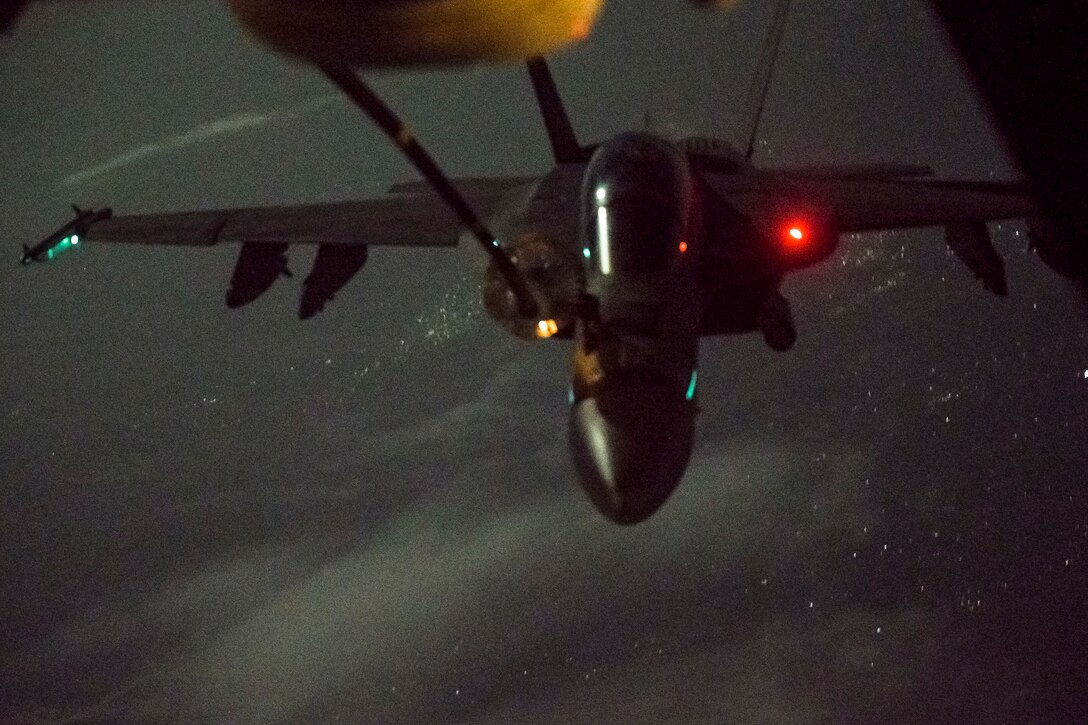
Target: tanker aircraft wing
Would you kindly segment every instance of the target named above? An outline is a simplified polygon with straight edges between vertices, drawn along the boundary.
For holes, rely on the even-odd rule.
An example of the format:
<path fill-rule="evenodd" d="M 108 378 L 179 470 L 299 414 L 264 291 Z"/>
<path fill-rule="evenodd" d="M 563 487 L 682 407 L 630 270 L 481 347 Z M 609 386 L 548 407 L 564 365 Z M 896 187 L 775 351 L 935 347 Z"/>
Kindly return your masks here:
<path fill-rule="evenodd" d="M 320 66 L 387 67 L 454 66 L 482 62 L 494 63 L 515 61 L 550 53 L 585 39 L 591 33 L 604 0 L 444 0 L 440 2 L 412 0 L 357 0 L 353 2 L 312 2 L 308 0 L 226 0 L 233 16 L 241 25 L 274 50 Z M 8 31 L 31 5 L 30 0 L 5 0 L 0 3 L 0 34 Z"/>

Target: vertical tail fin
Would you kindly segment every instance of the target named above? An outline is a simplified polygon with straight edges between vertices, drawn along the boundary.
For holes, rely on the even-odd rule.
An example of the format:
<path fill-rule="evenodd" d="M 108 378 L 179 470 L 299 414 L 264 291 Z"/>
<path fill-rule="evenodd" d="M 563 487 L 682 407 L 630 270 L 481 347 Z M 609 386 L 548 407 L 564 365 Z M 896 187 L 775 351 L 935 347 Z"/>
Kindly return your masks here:
<path fill-rule="evenodd" d="M 746 158 L 751 159 L 753 152 L 759 125 L 774 65 L 784 32 L 790 4 L 790 0 L 779 0 L 774 10 L 769 31 L 762 50 L 747 100 L 744 125 L 741 130 L 740 140 L 746 141 Z"/>
<path fill-rule="evenodd" d="M 589 155 L 589 150 L 579 144 L 546 61 L 542 58 L 537 57 L 527 60 L 527 67 L 552 148 L 556 164 L 585 162 Z"/>

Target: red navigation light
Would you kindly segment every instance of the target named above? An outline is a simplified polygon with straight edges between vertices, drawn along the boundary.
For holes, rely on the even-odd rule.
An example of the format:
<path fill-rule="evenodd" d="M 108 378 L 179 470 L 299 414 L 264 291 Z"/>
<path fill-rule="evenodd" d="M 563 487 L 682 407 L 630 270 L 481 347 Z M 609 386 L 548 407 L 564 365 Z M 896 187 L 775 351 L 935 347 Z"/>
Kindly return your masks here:
<path fill-rule="evenodd" d="M 807 248 L 809 242 L 806 224 L 794 221 L 783 228 L 782 240 L 783 246 L 792 251 L 799 251 Z"/>
<path fill-rule="evenodd" d="M 839 234 L 838 223 L 833 210 L 807 205 L 800 200 L 783 200 L 767 209 L 765 220 L 759 227 L 765 244 L 772 249 L 779 262 L 787 269 L 795 269 L 811 265 L 827 258 L 836 248 Z"/>
<path fill-rule="evenodd" d="M 686 241 L 681 241 L 679 244 L 679 251 L 682 253 L 686 252 L 688 248 L 688 245 Z"/>

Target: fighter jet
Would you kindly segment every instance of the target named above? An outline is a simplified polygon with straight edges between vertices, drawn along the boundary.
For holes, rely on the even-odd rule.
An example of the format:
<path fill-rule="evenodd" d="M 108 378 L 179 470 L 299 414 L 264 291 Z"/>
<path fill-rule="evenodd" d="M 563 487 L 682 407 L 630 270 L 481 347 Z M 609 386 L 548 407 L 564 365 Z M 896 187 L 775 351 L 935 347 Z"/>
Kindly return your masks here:
<path fill-rule="evenodd" d="M 786 275 L 829 258 L 847 233 L 940 225 L 952 250 L 992 293 L 1007 294 L 1004 266 L 989 240 L 986 221 L 1038 215 L 1040 209 L 1028 190 L 1018 183 L 932 180 L 926 167 L 890 164 L 771 170 L 754 166 L 751 157 L 759 116 L 785 20 L 785 3 L 775 15 L 752 91 L 743 151 L 720 139 L 689 138 L 674 142 L 649 132 L 625 132 L 596 144 L 579 143 L 546 63 L 536 58 L 527 65 L 556 164 L 539 178 L 447 178 L 406 127 L 352 70 L 340 65 L 323 70 L 415 163 L 425 180 L 395 186 L 382 198 L 328 204 L 122 216 L 81 212 L 73 222 L 24 254 L 24 261 L 45 261 L 71 232 L 82 241 L 204 246 L 228 243 L 242 244 L 226 301 L 232 307 L 253 301 L 287 271 L 288 248 L 302 243 L 319 245 L 314 267 L 304 282 L 300 316 L 314 315 L 365 263 L 369 246 L 456 246 L 465 235 L 476 239 L 492 258 L 482 285 L 485 309 L 504 327 L 521 338 L 572 341 L 569 446 L 582 487 L 602 515 L 622 525 L 643 521 L 659 509 L 681 482 L 693 445 L 698 397 L 698 350 L 701 337 L 758 332 L 773 350 L 789 350 L 797 336 L 789 305 L 779 288 Z"/>

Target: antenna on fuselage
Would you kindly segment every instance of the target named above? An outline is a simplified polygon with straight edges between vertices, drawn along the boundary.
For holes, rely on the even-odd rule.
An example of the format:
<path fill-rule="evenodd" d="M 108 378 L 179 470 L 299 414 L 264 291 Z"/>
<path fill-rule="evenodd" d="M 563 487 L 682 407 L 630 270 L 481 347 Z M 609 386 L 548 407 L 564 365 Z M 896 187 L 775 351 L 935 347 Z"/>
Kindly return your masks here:
<path fill-rule="evenodd" d="M 777 55 L 784 33 L 790 4 L 790 0 L 779 0 L 774 10 L 770 26 L 753 79 L 748 98 L 740 138 L 747 141 L 746 148 L 746 158 L 752 159 L 757 132 Z"/>
<path fill-rule="evenodd" d="M 579 144 L 548 65 L 542 57 L 535 57 L 527 60 L 527 67 L 534 91 L 550 141 L 556 163 L 582 163 L 588 160 L 592 149 Z"/>

